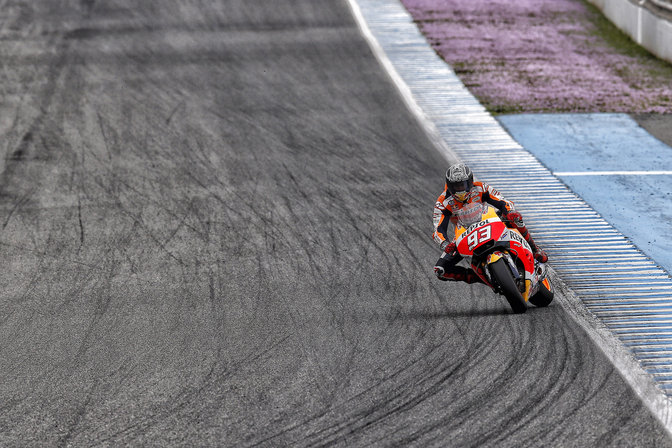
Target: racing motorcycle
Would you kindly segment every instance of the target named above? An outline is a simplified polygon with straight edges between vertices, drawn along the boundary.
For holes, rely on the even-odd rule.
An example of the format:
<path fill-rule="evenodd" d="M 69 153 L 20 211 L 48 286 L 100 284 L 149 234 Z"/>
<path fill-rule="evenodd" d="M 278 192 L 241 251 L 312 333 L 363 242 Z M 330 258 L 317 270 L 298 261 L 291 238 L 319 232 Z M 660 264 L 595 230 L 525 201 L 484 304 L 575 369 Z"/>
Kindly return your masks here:
<path fill-rule="evenodd" d="M 538 307 L 548 306 L 553 300 L 554 292 L 547 274 L 546 265 L 535 260 L 531 248 L 517 229 L 507 227 L 496 209 L 487 203 L 470 203 L 455 213 L 457 220 L 455 231 L 455 243 L 458 252 L 480 278 L 497 293 L 503 295 L 510 305 L 514 313 L 525 313 L 528 302 Z"/>

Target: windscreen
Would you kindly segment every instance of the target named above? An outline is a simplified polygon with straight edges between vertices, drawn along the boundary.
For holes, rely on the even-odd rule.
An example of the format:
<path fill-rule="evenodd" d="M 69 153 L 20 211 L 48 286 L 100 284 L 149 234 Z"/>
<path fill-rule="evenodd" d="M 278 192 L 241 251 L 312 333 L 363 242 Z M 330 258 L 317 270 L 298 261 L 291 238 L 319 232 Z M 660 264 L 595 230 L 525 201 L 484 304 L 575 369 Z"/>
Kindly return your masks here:
<path fill-rule="evenodd" d="M 469 227 L 471 225 L 480 221 L 483 214 L 487 213 L 488 206 L 486 204 L 474 202 L 466 205 L 462 208 L 454 213 L 460 225 L 465 228 Z"/>

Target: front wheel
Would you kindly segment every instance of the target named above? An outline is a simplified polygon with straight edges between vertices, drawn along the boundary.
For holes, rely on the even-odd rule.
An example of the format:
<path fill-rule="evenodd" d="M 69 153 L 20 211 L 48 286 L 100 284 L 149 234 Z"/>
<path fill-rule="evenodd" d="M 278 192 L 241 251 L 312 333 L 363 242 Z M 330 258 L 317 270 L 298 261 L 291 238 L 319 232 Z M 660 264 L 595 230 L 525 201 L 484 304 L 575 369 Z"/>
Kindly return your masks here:
<path fill-rule="evenodd" d="M 527 306 L 523 297 L 517 287 L 512 272 L 504 259 L 500 259 L 489 265 L 490 273 L 493 280 L 499 287 L 502 293 L 510 305 L 514 313 L 518 314 L 526 312 Z"/>

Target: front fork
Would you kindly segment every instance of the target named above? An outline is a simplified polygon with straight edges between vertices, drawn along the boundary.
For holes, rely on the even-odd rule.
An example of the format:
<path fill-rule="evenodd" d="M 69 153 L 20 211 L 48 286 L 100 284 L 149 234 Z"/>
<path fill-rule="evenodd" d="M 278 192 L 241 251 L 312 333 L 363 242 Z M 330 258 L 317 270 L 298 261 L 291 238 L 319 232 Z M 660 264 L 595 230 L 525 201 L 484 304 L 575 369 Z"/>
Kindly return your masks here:
<path fill-rule="evenodd" d="M 512 258 L 508 252 L 496 251 L 489 254 L 483 263 L 481 264 L 484 268 L 478 270 L 483 272 L 488 283 L 492 287 L 493 283 L 489 268 L 489 265 L 494 263 L 503 258 L 507 263 L 514 277 L 515 282 L 521 292 L 525 294 L 527 285 L 517 268 Z"/>

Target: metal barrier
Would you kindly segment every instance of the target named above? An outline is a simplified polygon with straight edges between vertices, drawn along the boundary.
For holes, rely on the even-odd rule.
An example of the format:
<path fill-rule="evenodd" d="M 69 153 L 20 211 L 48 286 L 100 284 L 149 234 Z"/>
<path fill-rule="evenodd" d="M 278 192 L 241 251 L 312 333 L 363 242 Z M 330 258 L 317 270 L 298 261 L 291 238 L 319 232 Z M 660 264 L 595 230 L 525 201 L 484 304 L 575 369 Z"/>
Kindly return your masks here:
<path fill-rule="evenodd" d="M 586 0 L 600 9 L 609 20 L 637 43 L 658 57 L 672 63 L 672 0 Z"/>
<path fill-rule="evenodd" d="M 651 2 L 652 3 L 661 8 L 668 10 L 672 12 L 672 0 L 650 0 Z"/>

